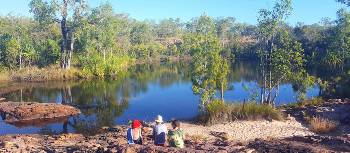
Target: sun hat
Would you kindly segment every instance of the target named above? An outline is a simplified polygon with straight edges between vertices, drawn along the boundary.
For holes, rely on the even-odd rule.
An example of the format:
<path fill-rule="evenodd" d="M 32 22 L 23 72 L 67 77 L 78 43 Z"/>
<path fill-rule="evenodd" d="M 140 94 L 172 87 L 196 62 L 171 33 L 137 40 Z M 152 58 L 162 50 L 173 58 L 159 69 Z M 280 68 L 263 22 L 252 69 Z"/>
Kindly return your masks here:
<path fill-rule="evenodd" d="M 163 121 L 163 119 L 161 115 L 157 115 L 156 120 L 155 118 L 155 122 L 162 123 Z"/>
<path fill-rule="evenodd" d="M 138 120 L 133 120 L 132 125 L 132 129 L 138 128 L 141 127 L 141 122 Z"/>

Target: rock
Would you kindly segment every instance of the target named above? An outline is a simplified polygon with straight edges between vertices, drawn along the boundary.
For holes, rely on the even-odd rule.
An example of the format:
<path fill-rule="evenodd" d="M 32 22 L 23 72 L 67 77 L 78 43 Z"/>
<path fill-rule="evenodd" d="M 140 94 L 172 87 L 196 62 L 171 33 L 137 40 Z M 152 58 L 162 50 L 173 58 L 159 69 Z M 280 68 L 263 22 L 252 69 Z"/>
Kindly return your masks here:
<path fill-rule="evenodd" d="M 6 98 L 1 98 L 0 96 L 0 102 L 6 100 Z"/>
<path fill-rule="evenodd" d="M 253 153 L 257 151 L 254 149 L 247 149 L 243 151 L 246 153 Z"/>
<path fill-rule="evenodd" d="M 292 120 L 291 115 L 289 114 L 287 114 L 286 120 Z"/>
<path fill-rule="evenodd" d="M 4 121 L 8 123 L 14 123 L 18 122 L 35 120 L 40 119 L 47 119 L 58 118 L 77 115 L 81 113 L 80 110 L 75 108 L 71 106 L 53 103 L 42 103 L 22 102 L 2 102 L 4 103 L 0 103 L 0 113 L 5 117 Z"/>

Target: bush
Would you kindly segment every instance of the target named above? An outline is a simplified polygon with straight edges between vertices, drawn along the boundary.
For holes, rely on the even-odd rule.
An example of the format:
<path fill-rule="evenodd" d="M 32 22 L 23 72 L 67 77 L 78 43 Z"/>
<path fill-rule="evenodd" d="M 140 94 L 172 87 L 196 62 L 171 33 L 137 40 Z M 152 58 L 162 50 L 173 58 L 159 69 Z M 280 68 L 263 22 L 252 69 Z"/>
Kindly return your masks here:
<path fill-rule="evenodd" d="M 282 118 L 282 113 L 278 110 L 269 105 L 261 104 L 259 104 L 252 102 L 240 104 L 234 103 L 225 103 L 219 100 L 214 100 L 213 102 L 209 103 L 206 107 L 206 112 L 200 115 L 199 117 L 199 121 L 204 123 L 205 124 L 213 124 L 225 122 L 229 122 L 237 120 L 257 120 L 268 119 L 281 120 Z"/>
<path fill-rule="evenodd" d="M 328 133 L 334 131 L 337 127 L 337 126 L 336 122 L 332 121 L 329 120 L 324 118 L 318 117 L 313 117 L 312 119 L 311 117 L 310 124 L 310 130 L 318 134 Z"/>
<path fill-rule="evenodd" d="M 132 59 L 127 56 L 117 57 L 114 56 L 108 57 L 104 60 L 102 56 L 98 55 L 94 55 L 90 57 L 82 57 L 80 58 L 80 62 L 82 66 L 82 72 L 83 76 L 87 78 L 94 77 L 102 78 L 107 77 L 113 77 L 127 69 L 130 64 L 131 62 L 132 64 Z"/>

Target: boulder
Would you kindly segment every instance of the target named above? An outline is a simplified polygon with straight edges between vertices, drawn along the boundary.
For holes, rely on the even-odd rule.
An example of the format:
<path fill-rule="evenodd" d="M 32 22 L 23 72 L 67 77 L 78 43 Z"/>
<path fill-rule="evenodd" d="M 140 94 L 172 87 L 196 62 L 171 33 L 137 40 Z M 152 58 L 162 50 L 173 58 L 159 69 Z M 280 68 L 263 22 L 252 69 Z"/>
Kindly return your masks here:
<path fill-rule="evenodd" d="M 80 110 L 71 106 L 53 103 L 46 103 L 24 102 L 2 102 L 4 103 L 0 103 L 0 112 L 1 116 L 5 122 L 10 123 L 14 123 L 24 121 L 28 121 L 40 119 L 48 119 L 59 118 L 77 115 L 81 113 Z"/>

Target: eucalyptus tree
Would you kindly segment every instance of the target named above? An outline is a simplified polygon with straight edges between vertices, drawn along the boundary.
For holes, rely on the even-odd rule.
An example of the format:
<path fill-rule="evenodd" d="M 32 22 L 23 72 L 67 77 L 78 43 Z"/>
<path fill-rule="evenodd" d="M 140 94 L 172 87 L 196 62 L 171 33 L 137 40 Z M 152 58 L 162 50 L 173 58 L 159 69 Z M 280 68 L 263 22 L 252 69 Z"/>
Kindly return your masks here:
<path fill-rule="evenodd" d="M 225 46 L 231 41 L 232 35 L 232 30 L 234 26 L 235 20 L 235 18 L 231 17 L 228 17 L 224 18 L 220 18 L 216 19 L 215 23 L 217 35 L 223 45 Z"/>
<path fill-rule="evenodd" d="M 174 19 L 172 18 L 168 18 L 170 19 L 165 19 L 161 20 L 159 24 L 157 25 L 156 26 L 156 31 L 158 38 L 164 38 L 175 37 L 180 33 L 181 29 L 181 25 L 180 20 L 179 18 Z"/>
<path fill-rule="evenodd" d="M 192 58 L 191 70 L 192 82 L 193 83 L 192 88 L 193 92 L 200 95 L 201 107 L 202 111 L 215 97 L 215 95 L 219 90 L 223 101 L 223 93 L 227 88 L 227 77 L 229 68 L 227 63 L 225 59 L 220 56 L 220 51 L 223 49 L 218 38 L 212 35 L 205 35 L 199 34 L 197 35 L 192 35 L 185 38 L 184 42 L 189 45 L 190 51 Z"/>
<path fill-rule="evenodd" d="M 263 9 L 259 11 L 258 26 L 259 30 L 260 52 L 259 50 L 260 56 L 262 79 L 261 97 L 260 98 L 262 103 L 266 103 L 274 105 L 274 102 L 278 94 L 279 88 L 280 83 L 292 75 L 293 71 L 301 67 L 303 63 L 303 50 L 301 47 L 300 43 L 294 41 L 290 39 L 287 31 L 280 28 L 280 26 L 290 13 L 292 9 L 291 4 L 291 0 L 279 0 L 275 5 L 272 10 Z"/>
<path fill-rule="evenodd" d="M 189 32 L 197 34 L 208 35 L 215 35 L 216 33 L 216 29 L 214 20 L 209 16 L 205 14 L 202 14 L 200 17 L 192 19 L 192 21 L 187 24 L 186 27 Z"/>
<path fill-rule="evenodd" d="M 331 59 L 327 59 L 328 56 L 326 56 L 326 60 L 330 61 L 328 63 L 332 65 L 341 65 L 342 69 L 347 59 L 349 59 L 350 55 L 350 13 L 345 10 L 346 9 L 342 9 L 338 11 L 338 17 L 337 22 L 336 20 L 337 25 L 335 29 L 335 34 L 332 40 L 333 40 L 329 48 L 328 55 L 330 54 L 336 58 L 328 57 Z"/>
<path fill-rule="evenodd" d="M 37 56 L 34 49 L 32 37 L 33 23 L 30 19 L 27 18 L 11 16 L 9 14 L 9 16 L 2 18 L 0 22 L 0 35 L 3 39 L 0 44 L 4 49 L 8 48 L 12 50 L 12 51 L 8 51 L 4 50 L 3 53 L 3 57 L 7 56 L 7 59 L 11 57 L 13 59 L 11 64 L 5 64 L 12 68 L 16 68 L 18 67 L 21 69 L 24 65 L 34 63 Z M 17 45 L 13 46 L 13 45 L 18 43 L 18 47 L 14 47 L 17 46 Z M 13 50 L 14 48 L 12 47 L 19 48 L 14 50 Z M 14 54 L 14 51 L 18 53 Z M 11 43 L 7 42 L 10 41 Z M 8 52 L 8 55 L 4 55 L 7 54 Z M 11 39 L 6 39 L 9 38 Z"/>
<path fill-rule="evenodd" d="M 91 14 L 89 14 L 88 19 L 84 26 L 85 30 L 88 34 L 89 35 L 85 38 L 91 40 L 87 41 L 91 43 L 89 43 L 85 42 L 85 45 L 91 46 L 88 48 L 98 52 L 102 52 L 103 60 L 106 61 L 107 52 L 108 54 L 109 52 L 109 57 L 112 57 L 115 49 L 116 48 L 117 32 L 118 32 L 116 20 L 113 11 L 112 5 L 108 3 L 106 3 L 96 8 L 92 9 Z"/>
<path fill-rule="evenodd" d="M 40 23 L 40 25 L 44 26 L 56 23 L 60 24 L 61 32 L 61 39 L 62 39 L 60 44 L 61 48 L 61 67 L 65 69 L 70 69 L 72 55 L 74 48 L 75 37 L 74 35 L 76 30 L 79 26 L 81 20 L 87 8 L 87 4 L 85 0 L 58 0 L 60 1 L 53 0 L 49 1 L 39 0 L 31 0 L 29 5 L 30 9 L 30 12 L 34 14 L 34 19 Z"/>
<path fill-rule="evenodd" d="M 131 32 L 130 33 L 130 40 L 133 45 L 138 44 L 145 44 L 150 42 L 153 38 L 152 33 L 152 29 L 150 25 L 146 22 L 136 22 L 132 28 Z"/>

